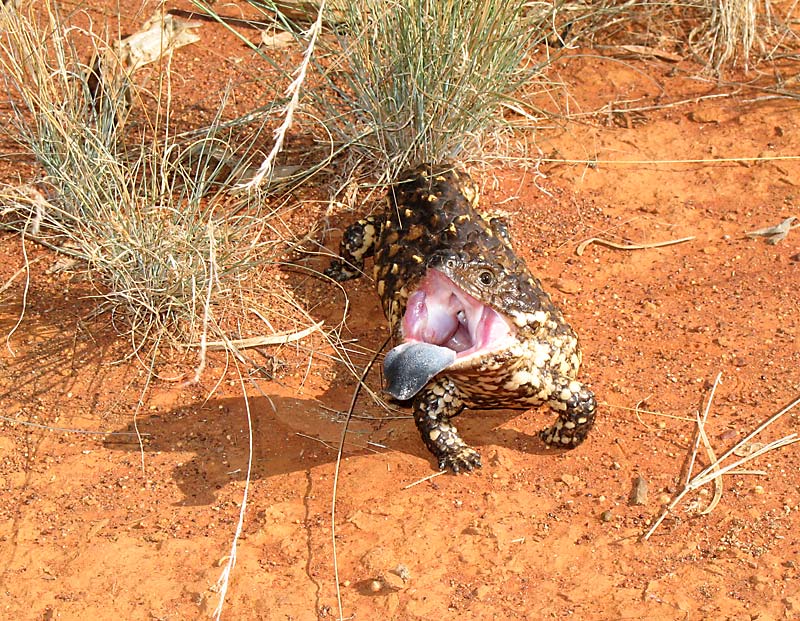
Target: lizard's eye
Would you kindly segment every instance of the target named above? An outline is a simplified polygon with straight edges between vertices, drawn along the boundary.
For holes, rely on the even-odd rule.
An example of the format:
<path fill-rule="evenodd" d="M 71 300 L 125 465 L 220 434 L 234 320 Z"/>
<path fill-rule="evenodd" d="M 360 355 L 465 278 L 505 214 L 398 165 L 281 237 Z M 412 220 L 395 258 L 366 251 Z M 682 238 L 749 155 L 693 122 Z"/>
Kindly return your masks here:
<path fill-rule="evenodd" d="M 495 281 L 495 276 L 490 270 L 484 270 L 479 273 L 478 278 L 480 283 L 484 286 L 488 287 L 493 285 Z"/>

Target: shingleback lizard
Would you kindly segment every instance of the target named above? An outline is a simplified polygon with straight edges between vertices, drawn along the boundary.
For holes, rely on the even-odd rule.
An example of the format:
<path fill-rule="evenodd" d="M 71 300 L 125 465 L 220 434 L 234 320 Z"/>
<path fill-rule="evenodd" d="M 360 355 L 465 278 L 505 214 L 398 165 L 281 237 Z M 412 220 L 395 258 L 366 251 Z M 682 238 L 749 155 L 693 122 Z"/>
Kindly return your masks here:
<path fill-rule="evenodd" d="M 374 256 L 374 272 L 377 288 L 397 346 L 386 355 L 384 366 L 388 393 L 400 400 L 412 400 L 414 418 L 425 445 L 437 457 L 440 469 L 468 470 L 481 466 L 479 454 L 462 440 L 451 420 L 467 407 L 483 409 L 524 408 L 546 403 L 559 415 L 555 423 L 539 435 L 550 446 L 573 448 L 582 442 L 594 423 L 596 403 L 593 393 L 575 378 L 582 360 L 577 337 L 547 293 L 512 249 L 507 227 L 501 218 L 477 212 L 478 190 L 468 174 L 453 165 L 421 165 L 401 175 L 389 191 L 386 213 L 370 216 L 348 227 L 342 239 L 339 260 L 334 260 L 325 273 L 339 282 L 361 275 L 366 257 Z"/>

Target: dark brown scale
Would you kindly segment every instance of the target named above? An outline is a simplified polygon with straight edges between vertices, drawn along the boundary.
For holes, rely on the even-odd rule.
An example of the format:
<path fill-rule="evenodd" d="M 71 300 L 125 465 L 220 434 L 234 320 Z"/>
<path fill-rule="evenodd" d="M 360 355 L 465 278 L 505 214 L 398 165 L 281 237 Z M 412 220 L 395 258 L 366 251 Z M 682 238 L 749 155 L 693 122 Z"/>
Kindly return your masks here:
<path fill-rule="evenodd" d="M 427 448 L 437 456 L 441 468 L 466 471 L 480 465 L 479 455 L 462 441 L 450 420 L 465 407 L 496 408 L 525 408 L 547 402 L 560 416 L 555 424 L 540 434 L 545 443 L 567 448 L 578 446 L 593 425 L 596 404 L 592 392 L 574 380 L 581 360 L 576 336 L 551 299 L 512 248 L 507 228 L 502 218 L 477 213 L 478 191 L 467 173 L 448 165 L 422 165 L 406 173 L 388 192 L 387 213 L 362 220 L 345 230 L 340 250 L 341 260 L 333 261 L 325 274 L 339 281 L 360 275 L 365 257 L 375 255 L 374 273 L 382 304 L 396 341 L 402 341 L 402 320 L 409 295 L 414 292 L 429 269 L 440 269 L 461 289 L 502 314 L 515 326 L 516 344 L 506 350 L 489 352 L 469 365 L 445 369 L 413 398 L 414 417 Z M 443 391 L 450 396 L 446 400 L 440 395 Z"/>

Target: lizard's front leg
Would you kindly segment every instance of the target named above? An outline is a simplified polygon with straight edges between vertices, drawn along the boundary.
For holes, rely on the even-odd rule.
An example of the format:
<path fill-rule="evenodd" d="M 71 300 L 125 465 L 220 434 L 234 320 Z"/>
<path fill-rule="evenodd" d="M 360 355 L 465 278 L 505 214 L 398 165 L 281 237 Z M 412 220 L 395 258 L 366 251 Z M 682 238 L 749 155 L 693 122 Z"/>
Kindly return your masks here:
<path fill-rule="evenodd" d="M 567 377 L 558 377 L 555 382 L 556 388 L 548 403 L 552 409 L 558 412 L 558 419 L 552 426 L 540 432 L 540 437 L 546 444 L 555 448 L 573 448 L 581 444 L 593 426 L 596 412 L 596 402 L 593 392 L 580 383 Z"/>
<path fill-rule="evenodd" d="M 425 444 L 437 459 L 440 469 L 450 468 L 457 473 L 462 470 L 468 471 L 481 466 L 480 454 L 470 447 L 462 440 L 450 419 L 458 415 L 465 407 L 456 386 L 450 379 L 445 377 L 432 380 L 413 400 L 413 410 L 415 422 Z"/>

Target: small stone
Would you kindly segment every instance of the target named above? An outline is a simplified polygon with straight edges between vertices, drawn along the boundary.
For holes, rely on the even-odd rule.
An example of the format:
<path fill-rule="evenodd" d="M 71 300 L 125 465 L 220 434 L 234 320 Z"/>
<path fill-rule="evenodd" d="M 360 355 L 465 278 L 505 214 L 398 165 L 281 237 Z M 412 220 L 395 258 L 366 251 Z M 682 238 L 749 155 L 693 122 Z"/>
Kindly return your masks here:
<path fill-rule="evenodd" d="M 295 36 L 293 33 L 286 31 L 275 33 L 264 29 L 261 33 L 261 38 L 260 47 L 268 49 L 282 49 L 296 44 Z"/>
<path fill-rule="evenodd" d="M 800 613 L 800 594 L 795 596 L 788 596 L 783 599 L 782 602 L 786 607 L 787 612 L 791 612 Z"/>
<path fill-rule="evenodd" d="M 485 600 L 488 595 L 492 592 L 492 586 L 485 584 L 481 584 L 483 585 L 478 586 L 475 592 L 475 597 L 480 601 Z"/>
<path fill-rule="evenodd" d="M 667 494 L 661 494 L 658 499 L 661 506 L 669 505 L 671 501 L 671 496 Z"/>
<path fill-rule="evenodd" d="M 763 495 L 765 492 L 764 487 L 760 485 L 755 485 L 752 490 L 754 494 L 759 495 Z"/>
<path fill-rule="evenodd" d="M 405 588 L 405 581 L 399 576 L 391 572 L 389 572 L 382 576 L 382 581 L 383 585 L 393 590 L 399 590 Z"/>
<path fill-rule="evenodd" d="M 749 584 L 757 591 L 764 591 L 767 586 L 772 582 L 771 579 L 759 574 L 752 574 L 748 579 Z M 759 616 L 759 621 L 765 617 Z"/>
<path fill-rule="evenodd" d="M 363 567 L 374 575 L 381 575 L 386 572 L 392 567 L 396 567 L 398 563 L 393 553 L 385 548 L 376 546 L 365 553 L 361 558 L 361 563 Z"/>
<path fill-rule="evenodd" d="M 648 489 L 648 485 L 645 479 L 641 476 L 637 476 L 633 480 L 632 488 L 629 497 L 629 504 L 632 506 L 638 506 L 645 505 L 647 501 Z"/>
<path fill-rule="evenodd" d="M 581 289 L 581 285 L 578 281 L 570 279 L 562 278 L 558 278 L 553 283 L 553 287 L 563 293 L 568 294 L 573 294 L 578 293 Z"/>
<path fill-rule="evenodd" d="M 370 582 L 369 586 L 369 590 L 374 593 L 377 593 L 381 591 L 383 587 L 382 583 L 378 580 L 374 580 Z"/>
<path fill-rule="evenodd" d="M 571 487 L 580 482 L 579 478 L 568 474 L 564 474 L 560 477 L 560 481 L 564 483 L 567 487 Z"/>
<path fill-rule="evenodd" d="M 401 578 L 404 582 L 409 580 L 411 578 L 411 574 L 409 569 L 406 565 L 402 564 L 398 564 L 391 572 Z"/>
<path fill-rule="evenodd" d="M 600 514 L 600 518 L 602 522 L 609 522 L 613 520 L 613 512 L 610 510 L 605 510 Z"/>

